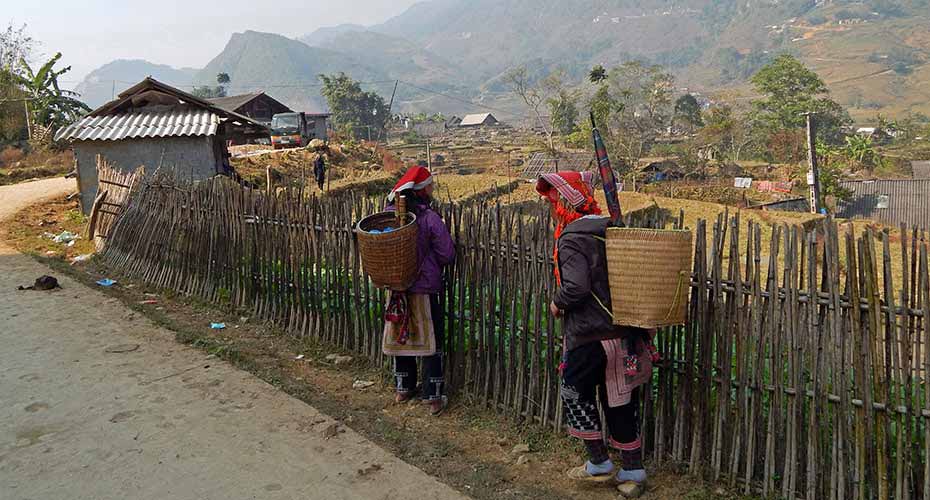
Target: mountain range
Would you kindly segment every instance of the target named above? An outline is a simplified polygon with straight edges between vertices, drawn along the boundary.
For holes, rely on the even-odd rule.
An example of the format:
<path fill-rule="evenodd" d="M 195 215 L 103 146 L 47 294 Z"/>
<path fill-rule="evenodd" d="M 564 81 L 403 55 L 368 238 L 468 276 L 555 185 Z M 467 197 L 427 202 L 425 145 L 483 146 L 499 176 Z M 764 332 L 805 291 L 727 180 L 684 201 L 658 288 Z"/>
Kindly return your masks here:
<path fill-rule="evenodd" d="M 710 93 L 723 89 L 749 95 L 746 79 L 776 54 L 786 52 L 797 55 L 824 78 L 836 99 L 860 116 L 930 111 L 930 0 L 553 0 L 433 0 L 419 3 L 382 24 L 368 27 L 348 24 L 323 28 L 294 40 L 276 34 L 251 32 L 233 34 L 225 49 L 199 71 L 147 64 L 142 61 L 115 61 L 89 74 L 83 98 L 93 106 L 100 104 L 125 81 L 137 81 L 149 74 L 168 83 L 211 84 L 220 71 L 232 77 L 231 94 L 260 89 L 298 109 L 319 110 L 326 106 L 319 94 L 318 74 L 344 71 L 388 99 L 398 79 L 395 110 L 455 113 L 514 107 L 499 77 L 511 68 L 527 65 L 531 75 L 542 76 L 561 68 L 570 80 L 580 84 L 593 64 L 610 66 L 635 59 L 662 65 L 678 77 L 679 86 Z"/>

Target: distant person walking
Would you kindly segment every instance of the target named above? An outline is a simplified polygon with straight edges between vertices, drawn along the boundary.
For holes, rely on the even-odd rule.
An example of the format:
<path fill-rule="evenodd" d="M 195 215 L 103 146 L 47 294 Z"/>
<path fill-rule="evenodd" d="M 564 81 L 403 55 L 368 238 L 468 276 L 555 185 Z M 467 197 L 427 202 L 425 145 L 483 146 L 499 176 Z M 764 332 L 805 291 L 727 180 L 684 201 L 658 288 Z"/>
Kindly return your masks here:
<path fill-rule="evenodd" d="M 314 161 L 314 175 L 321 193 L 324 189 L 324 185 L 326 176 L 326 170 L 325 161 L 323 153 L 319 153 L 317 157 Z"/>

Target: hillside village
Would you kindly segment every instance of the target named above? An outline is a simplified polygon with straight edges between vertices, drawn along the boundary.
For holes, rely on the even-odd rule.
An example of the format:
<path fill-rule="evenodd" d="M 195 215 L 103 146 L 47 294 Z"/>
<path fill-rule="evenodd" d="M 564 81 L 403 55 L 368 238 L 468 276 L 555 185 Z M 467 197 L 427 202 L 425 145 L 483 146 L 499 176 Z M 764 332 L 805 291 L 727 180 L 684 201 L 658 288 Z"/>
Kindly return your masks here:
<path fill-rule="evenodd" d="M 0 338 L 10 350 L 0 361 L 0 399 L 12 401 L 0 424 L 0 498 L 184 498 L 609 499 L 930 498 L 930 347 L 930 4 L 925 0 L 712 1 L 428 0 L 374 25 L 338 24 L 295 36 L 255 31 L 232 32 L 224 49 L 200 69 L 130 59 L 112 61 L 73 81 L 67 46 L 39 50 L 28 26 L 10 22 L 0 36 L 0 277 Z"/>

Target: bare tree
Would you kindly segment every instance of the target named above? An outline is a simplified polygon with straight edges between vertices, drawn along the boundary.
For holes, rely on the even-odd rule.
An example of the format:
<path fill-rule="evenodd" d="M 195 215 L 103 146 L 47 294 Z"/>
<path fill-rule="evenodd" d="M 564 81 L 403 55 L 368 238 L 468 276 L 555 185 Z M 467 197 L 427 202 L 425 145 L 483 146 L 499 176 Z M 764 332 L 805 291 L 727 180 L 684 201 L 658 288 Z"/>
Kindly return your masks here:
<path fill-rule="evenodd" d="M 549 149 L 554 152 L 555 148 L 553 138 L 553 129 L 548 121 L 542 116 L 541 109 L 545 106 L 548 99 L 550 90 L 544 85 L 537 85 L 531 84 L 528 75 L 527 67 L 518 67 L 508 72 L 504 77 L 504 82 L 511 88 L 512 92 L 522 99 L 535 116 L 539 125 L 546 134 Z"/>
<path fill-rule="evenodd" d="M 27 34 L 25 24 L 19 27 L 15 27 L 12 22 L 2 31 L 0 31 L 0 70 L 11 72 L 18 72 L 20 61 L 23 60 L 30 61 L 33 50 L 36 44 L 35 40 Z"/>
<path fill-rule="evenodd" d="M 609 110 L 608 125 L 611 133 L 608 139 L 609 145 L 619 149 L 630 165 L 635 165 L 651 147 L 658 136 L 664 132 L 670 123 L 673 112 L 672 101 L 674 79 L 659 66 L 643 64 L 639 62 L 628 62 L 611 70 L 601 87 L 602 91 L 595 94 L 591 104 L 593 108 L 603 108 Z"/>

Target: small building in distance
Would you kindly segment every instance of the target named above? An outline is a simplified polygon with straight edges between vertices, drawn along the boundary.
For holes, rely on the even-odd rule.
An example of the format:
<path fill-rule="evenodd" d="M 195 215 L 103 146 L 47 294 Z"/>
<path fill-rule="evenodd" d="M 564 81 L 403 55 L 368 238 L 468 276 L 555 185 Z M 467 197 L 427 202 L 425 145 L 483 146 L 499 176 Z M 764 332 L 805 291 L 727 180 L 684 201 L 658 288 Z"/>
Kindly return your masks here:
<path fill-rule="evenodd" d="M 445 125 L 448 130 L 454 128 L 459 127 L 462 121 L 460 117 L 454 115 L 446 120 Z"/>
<path fill-rule="evenodd" d="M 89 213 L 97 193 L 97 155 L 101 156 L 114 168 L 129 172 L 143 165 L 148 175 L 159 169 L 173 170 L 180 176 L 196 180 L 233 173 L 228 160 L 227 140 L 244 141 L 258 137 L 267 137 L 269 133 L 267 127 L 245 116 L 224 109 L 210 102 L 148 77 L 141 82 L 119 94 L 118 98 L 98 108 L 80 120 L 58 131 L 54 140 L 69 141 L 74 152 L 82 210 Z"/>
<path fill-rule="evenodd" d="M 856 219 L 869 219 L 894 226 L 904 223 L 912 227 L 930 229 L 930 179 L 906 179 L 904 180 L 881 180 L 847 181 L 841 182 L 839 186 L 851 192 L 851 196 L 838 204 L 837 216 L 841 218 Z"/>
<path fill-rule="evenodd" d="M 682 169 L 673 159 L 667 158 L 656 158 L 652 159 L 643 159 L 638 166 L 636 177 L 641 181 L 647 183 L 680 179 L 684 177 Z"/>
<path fill-rule="evenodd" d="M 884 129 L 877 127 L 861 127 L 856 130 L 856 134 L 863 137 L 871 139 L 875 144 L 888 144 L 894 137 Z"/>
<path fill-rule="evenodd" d="M 239 95 L 208 99 L 208 101 L 222 109 L 248 117 L 257 122 L 270 126 L 273 115 L 280 113 L 287 113 L 294 112 L 290 108 L 268 95 L 264 91 L 259 92 Z"/>
<path fill-rule="evenodd" d="M 464 116 L 459 123 L 458 127 L 472 127 L 493 126 L 501 124 L 491 113 L 483 113 L 481 114 L 469 114 Z"/>
<path fill-rule="evenodd" d="M 914 179 L 930 179 L 930 161 L 911 161 L 912 175 Z"/>

